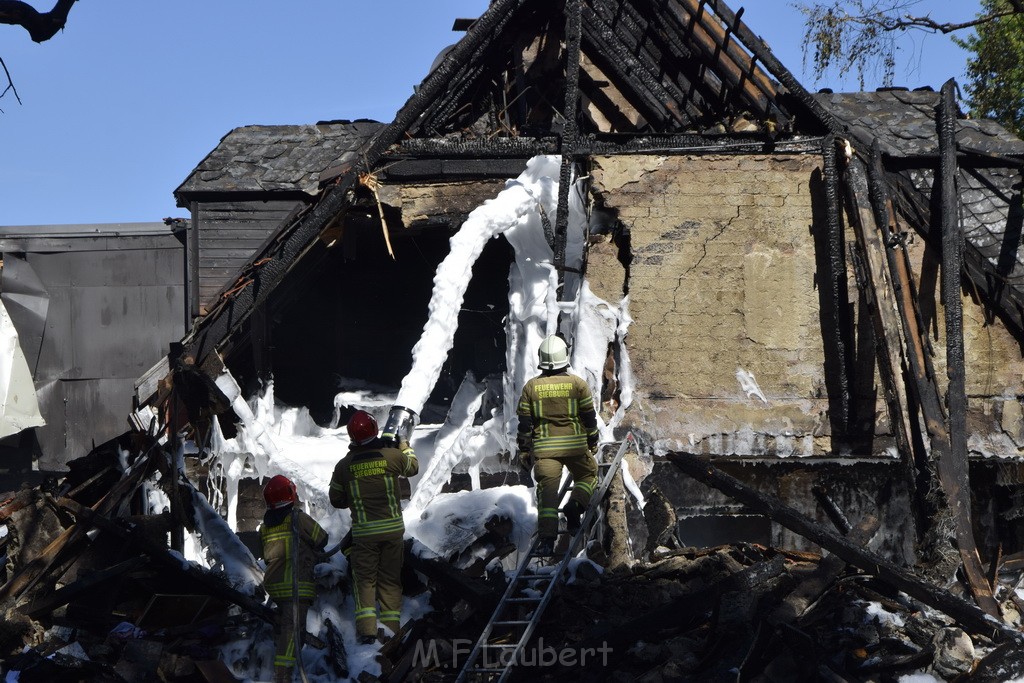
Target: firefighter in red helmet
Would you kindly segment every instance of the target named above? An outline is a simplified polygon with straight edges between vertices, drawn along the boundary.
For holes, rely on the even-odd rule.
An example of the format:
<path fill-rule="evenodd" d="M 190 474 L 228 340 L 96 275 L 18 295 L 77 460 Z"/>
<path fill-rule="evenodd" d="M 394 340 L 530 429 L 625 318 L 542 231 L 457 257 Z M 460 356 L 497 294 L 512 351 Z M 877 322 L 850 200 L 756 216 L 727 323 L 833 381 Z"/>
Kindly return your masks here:
<path fill-rule="evenodd" d="M 298 500 L 295 484 L 285 476 L 277 475 L 270 479 L 264 488 L 263 493 L 267 508 L 260 531 L 266 568 L 264 587 L 279 610 L 279 627 L 276 634 L 275 682 L 292 681 L 292 673 L 301 645 L 300 635 L 305 631 L 306 614 L 315 597 L 313 574 L 318 552 L 323 550 L 327 541 L 327 533 L 310 516 L 295 506 Z"/>
<path fill-rule="evenodd" d="M 405 440 L 400 440 L 396 449 L 379 439 L 377 421 L 368 413 L 359 409 L 348 421 L 347 430 L 351 441 L 349 453 L 336 465 L 331 482 L 329 494 L 332 506 L 352 509 L 352 545 L 348 554 L 354 586 L 356 631 L 360 641 L 366 645 L 378 639 L 378 621 L 397 635 L 399 629 L 402 598 L 401 570 L 404 557 L 404 525 L 400 503 L 401 479 L 418 473 L 418 463 L 414 452 Z"/>

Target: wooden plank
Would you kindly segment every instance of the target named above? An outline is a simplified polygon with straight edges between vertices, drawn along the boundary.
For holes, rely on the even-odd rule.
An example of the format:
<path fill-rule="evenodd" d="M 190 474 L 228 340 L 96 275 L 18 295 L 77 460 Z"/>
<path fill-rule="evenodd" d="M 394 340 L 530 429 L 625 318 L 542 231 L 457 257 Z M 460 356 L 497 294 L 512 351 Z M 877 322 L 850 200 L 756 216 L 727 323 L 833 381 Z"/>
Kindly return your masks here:
<path fill-rule="evenodd" d="M 913 431 L 910 423 L 907 390 L 902 380 L 904 365 L 904 351 L 900 331 L 902 327 L 897 311 L 896 295 L 889 273 L 885 251 L 870 203 L 870 197 L 864 164 L 858 157 L 850 159 L 846 169 L 846 184 L 851 211 L 850 219 L 862 252 L 866 260 L 868 282 L 876 314 L 873 318 L 881 380 L 886 390 L 889 416 L 899 446 L 905 459 L 911 462 L 913 453 Z"/>
<path fill-rule="evenodd" d="M 211 279 L 217 280 L 218 287 L 222 286 L 230 278 L 232 278 L 238 274 L 240 267 L 240 266 L 228 267 L 220 266 L 216 267 L 208 266 L 203 267 L 200 272 L 200 279 L 201 285 L 205 285 Z"/>
<path fill-rule="evenodd" d="M 204 268 L 229 267 L 231 264 L 238 263 L 237 269 L 247 262 L 255 252 L 255 248 L 249 248 L 241 247 L 236 249 L 220 248 L 207 250 L 203 253 L 200 265 L 201 270 Z"/>
<path fill-rule="evenodd" d="M 204 211 L 237 213 L 252 212 L 282 212 L 287 213 L 291 211 L 297 206 L 304 203 L 296 200 L 258 200 L 254 201 L 201 202 Z"/>
<path fill-rule="evenodd" d="M 206 589 L 213 595 L 245 609 L 253 614 L 270 623 L 276 623 L 273 611 L 254 598 L 238 591 L 226 584 L 224 580 L 193 564 L 182 562 L 180 556 L 171 553 L 169 549 L 150 540 L 135 527 L 125 528 L 71 499 L 61 498 L 56 503 L 76 515 L 76 519 L 84 521 L 134 544 L 138 549 L 167 570 L 187 576 Z"/>
<path fill-rule="evenodd" d="M 719 470 L 705 459 L 683 453 L 669 452 L 666 457 L 681 470 L 695 479 L 722 492 L 753 510 L 766 515 L 778 524 L 816 543 L 847 562 L 880 579 L 920 601 L 950 616 L 969 632 L 981 634 L 998 642 L 1010 640 L 1024 647 L 1024 635 L 983 611 L 978 607 L 919 577 L 909 569 L 900 567 L 894 563 L 858 545 L 818 524 L 776 498 L 760 492 Z"/>
<path fill-rule="evenodd" d="M 261 244 L 267 237 L 272 232 L 272 228 L 265 229 L 261 227 L 249 227 L 247 228 L 235 228 L 220 230 L 206 231 L 200 235 L 200 244 L 207 245 L 214 244 L 220 240 L 230 241 L 247 240 L 253 240 L 257 241 Z"/>
<path fill-rule="evenodd" d="M 143 564 L 145 559 L 140 556 L 136 556 L 101 570 L 93 572 L 51 593 L 37 597 L 25 608 L 21 610 L 24 614 L 34 618 L 48 613 L 76 599 L 81 595 L 97 589 L 99 585 L 117 578 Z"/>
<path fill-rule="evenodd" d="M 17 598 L 35 586 L 40 579 L 46 575 L 84 542 L 91 525 L 77 523 L 62 532 L 35 557 L 10 578 L 0 589 L 0 603 L 10 598 Z M 147 451 L 136 462 L 131 473 L 116 483 L 107 494 L 88 509 L 96 516 L 105 515 L 118 508 L 125 497 L 134 491 L 148 469 L 151 451 Z"/>

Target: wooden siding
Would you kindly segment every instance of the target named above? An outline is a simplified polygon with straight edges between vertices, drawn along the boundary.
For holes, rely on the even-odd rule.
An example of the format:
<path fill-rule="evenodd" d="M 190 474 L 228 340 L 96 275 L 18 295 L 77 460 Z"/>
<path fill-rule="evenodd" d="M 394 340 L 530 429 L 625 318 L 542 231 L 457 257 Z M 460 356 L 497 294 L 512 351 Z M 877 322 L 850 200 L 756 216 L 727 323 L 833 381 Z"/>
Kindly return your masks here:
<path fill-rule="evenodd" d="M 191 243 L 198 252 L 195 271 L 198 282 L 198 310 L 193 314 L 200 314 L 211 307 L 216 302 L 221 291 L 231 284 L 239 271 L 286 218 L 302 205 L 301 201 L 291 200 L 270 201 L 199 202 L 194 205 L 193 218 L 197 239 Z"/>

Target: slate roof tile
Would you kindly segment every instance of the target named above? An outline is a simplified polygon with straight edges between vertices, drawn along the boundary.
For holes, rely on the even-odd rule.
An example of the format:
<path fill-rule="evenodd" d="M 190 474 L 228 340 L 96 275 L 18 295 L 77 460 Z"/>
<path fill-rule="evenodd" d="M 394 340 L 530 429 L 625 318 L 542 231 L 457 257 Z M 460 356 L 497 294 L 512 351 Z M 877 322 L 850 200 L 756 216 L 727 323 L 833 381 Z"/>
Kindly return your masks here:
<path fill-rule="evenodd" d="M 187 196 L 193 193 L 297 191 L 313 196 L 317 193 L 320 173 L 347 160 L 356 158 L 355 153 L 383 124 L 373 121 L 337 122 L 324 122 L 313 125 L 245 126 L 230 131 L 174 192 L 180 206 L 187 205 Z"/>

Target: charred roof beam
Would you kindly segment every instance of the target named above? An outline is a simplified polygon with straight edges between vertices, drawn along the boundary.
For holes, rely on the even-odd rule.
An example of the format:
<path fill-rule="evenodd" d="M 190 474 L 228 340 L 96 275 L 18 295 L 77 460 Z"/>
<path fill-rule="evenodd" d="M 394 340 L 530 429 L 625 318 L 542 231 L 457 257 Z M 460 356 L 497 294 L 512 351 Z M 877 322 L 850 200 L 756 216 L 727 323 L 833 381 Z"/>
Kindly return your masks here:
<path fill-rule="evenodd" d="M 688 35 L 704 57 L 717 66 L 716 75 L 722 82 L 722 92 L 729 90 L 735 98 L 744 103 L 757 113 L 767 117 L 774 116 L 780 128 L 787 129 L 791 124 L 790 117 L 779 108 L 776 101 L 777 89 L 757 65 L 757 57 L 746 53 L 733 38 L 742 25 L 738 14 L 724 27 L 703 9 L 703 3 L 690 0 L 640 0 L 650 6 L 650 13 L 672 30 Z"/>
<path fill-rule="evenodd" d="M 677 102 L 682 101 L 682 97 L 672 95 L 662 85 L 621 42 L 613 29 L 606 24 L 588 7 L 584 7 L 582 39 L 589 56 L 615 83 L 622 93 L 632 93 L 635 99 L 627 97 L 653 127 L 664 129 L 670 127 L 672 122 L 685 127 L 690 123 L 690 119 L 680 111 Z M 694 109 L 693 114 L 701 113 Z"/>
<path fill-rule="evenodd" d="M 712 108 L 711 102 L 717 100 L 723 86 L 721 82 L 713 72 L 703 72 L 701 68 L 687 72 L 687 66 L 700 61 L 694 51 L 687 46 L 678 27 L 670 25 L 659 14 L 645 14 L 639 11 L 630 3 L 624 3 L 612 10 L 605 4 L 595 4 L 596 9 L 610 25 L 616 27 L 624 38 L 631 38 L 632 42 L 622 41 L 632 53 L 643 56 L 660 71 L 652 72 L 657 78 L 667 79 L 679 89 L 679 102 L 685 105 L 690 116 L 695 120 L 704 119 Z"/>
<path fill-rule="evenodd" d="M 951 449 L 951 438 L 935 373 L 925 346 L 927 335 L 921 320 L 911 269 L 904 242 L 895 235 L 896 216 L 881 158 L 880 148 L 876 140 L 868 169 L 872 203 L 877 223 L 882 231 L 892 280 L 899 285 L 897 300 L 913 383 L 930 440 L 933 462 L 930 466 L 943 490 L 947 507 L 936 510 L 938 516 L 950 516 L 965 575 L 978 607 L 997 619 L 1000 615 L 999 605 L 994 599 L 979 556 L 971 522 L 970 492 L 967 477 L 966 446 L 961 459 Z M 933 528 L 943 535 L 945 525 L 933 520 Z M 940 537 L 934 542 L 943 543 L 947 540 Z M 959 298 L 959 285 L 955 294 Z"/>
<path fill-rule="evenodd" d="M 566 69 L 566 83 L 563 116 L 565 123 L 560 149 L 561 154 L 557 211 L 553 244 L 553 254 L 560 287 L 564 282 L 566 244 L 568 220 L 568 200 L 575 154 L 578 141 L 579 81 L 581 53 L 582 13 L 583 0 L 567 0 L 565 5 Z"/>
<path fill-rule="evenodd" d="M 726 25 L 732 26 L 735 35 L 753 56 L 757 58 L 781 84 L 831 132 L 842 135 L 843 128 L 833 115 L 818 102 L 811 95 L 796 78 L 775 56 L 766 43 L 754 34 L 744 22 L 738 21 L 734 12 L 722 0 L 679 0 L 693 6 L 699 1 L 713 9 Z"/>
<path fill-rule="evenodd" d="M 584 12 L 589 12 L 588 21 L 593 22 L 602 35 L 603 40 L 618 46 L 618 51 L 626 55 L 636 63 L 641 84 L 655 95 L 667 112 L 682 126 L 690 125 L 706 115 L 706 106 L 704 102 L 696 103 L 687 93 L 691 91 L 690 84 L 679 68 L 686 60 L 677 58 L 671 45 L 667 51 L 655 44 L 648 29 L 649 25 L 645 18 L 631 10 L 630 3 L 613 4 L 606 0 L 592 0 L 593 8 L 586 8 Z"/>

